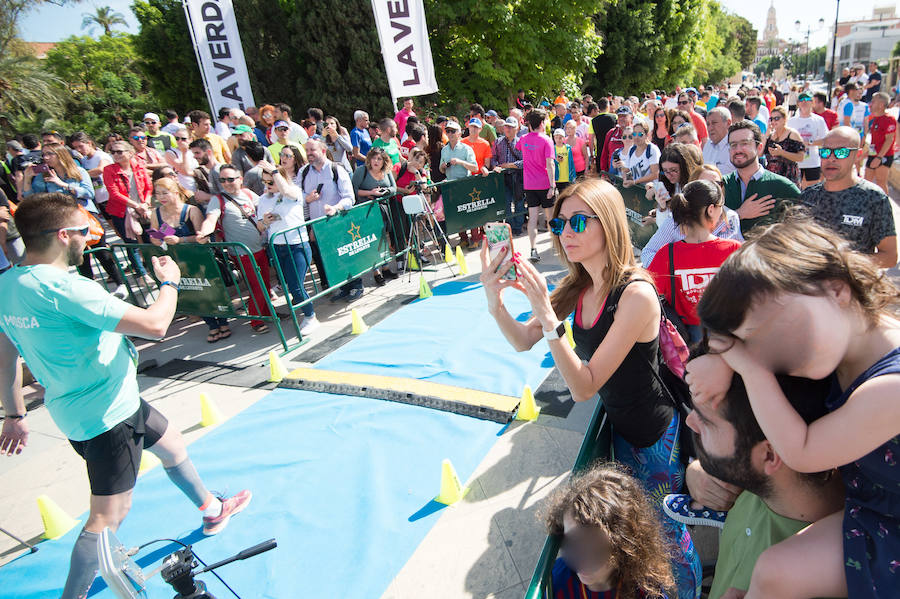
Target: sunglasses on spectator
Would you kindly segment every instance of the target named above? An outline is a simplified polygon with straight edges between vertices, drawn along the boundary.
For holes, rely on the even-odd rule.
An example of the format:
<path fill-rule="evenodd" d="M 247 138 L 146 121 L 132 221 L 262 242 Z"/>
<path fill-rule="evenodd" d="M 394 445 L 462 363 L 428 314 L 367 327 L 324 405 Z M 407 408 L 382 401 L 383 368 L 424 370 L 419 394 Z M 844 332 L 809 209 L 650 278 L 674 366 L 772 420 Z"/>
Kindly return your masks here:
<path fill-rule="evenodd" d="M 851 152 L 858 150 L 858 148 L 829 148 L 823 147 L 818 149 L 819 155 L 822 159 L 827 159 L 833 154 L 836 159 L 844 159 L 850 156 Z"/>
<path fill-rule="evenodd" d="M 287 127 L 280 127 L 276 128 L 276 131 L 287 131 L 290 129 Z"/>
<path fill-rule="evenodd" d="M 41 234 L 54 234 L 58 232 L 58 231 L 77 232 L 84 236 L 88 234 L 89 230 L 89 226 L 80 227 L 79 225 L 74 227 L 68 227 L 56 229 L 49 229 L 41 231 Z"/>
<path fill-rule="evenodd" d="M 558 217 L 554 218 L 547 222 L 552 233 L 558 236 L 562 235 L 567 221 L 574 233 L 581 233 L 585 231 L 588 219 L 599 219 L 598 215 L 588 215 L 579 213 L 572 216 L 568 220 Z"/>
<path fill-rule="evenodd" d="M 265 180 L 266 179 L 262 180 L 262 181 L 264 185 L 273 185 L 275 184 L 274 180 L 271 179 Z"/>
<path fill-rule="evenodd" d="M 644 137 L 645 133 L 643 132 L 633 132 L 632 136 L 630 137 L 636 138 L 640 138 Z"/>
<path fill-rule="evenodd" d="M 132 136 L 132 139 L 135 140 L 145 140 L 148 138 L 145 136 Z"/>
<path fill-rule="evenodd" d="M 145 124 L 149 125 L 158 123 L 158 121 L 150 120 L 145 120 L 144 123 Z"/>
<path fill-rule="evenodd" d="M 679 105 L 686 105 L 690 104 L 690 101 L 686 100 L 682 101 L 683 100 L 680 100 L 676 103 Z"/>
<path fill-rule="evenodd" d="M 190 138 L 186 136 L 175 136 L 175 139 L 179 141 L 188 141 Z"/>
<path fill-rule="evenodd" d="M 240 177 L 220 177 L 220 181 L 225 182 L 232 182 L 236 181 L 240 179 Z"/>
<path fill-rule="evenodd" d="M 121 154 L 125 154 L 129 152 L 126 150 L 113 150 L 112 149 L 111 154 L 116 155 Z"/>
<path fill-rule="evenodd" d="M 778 121 L 782 120 L 783 117 L 779 116 L 770 116 L 770 121 Z"/>

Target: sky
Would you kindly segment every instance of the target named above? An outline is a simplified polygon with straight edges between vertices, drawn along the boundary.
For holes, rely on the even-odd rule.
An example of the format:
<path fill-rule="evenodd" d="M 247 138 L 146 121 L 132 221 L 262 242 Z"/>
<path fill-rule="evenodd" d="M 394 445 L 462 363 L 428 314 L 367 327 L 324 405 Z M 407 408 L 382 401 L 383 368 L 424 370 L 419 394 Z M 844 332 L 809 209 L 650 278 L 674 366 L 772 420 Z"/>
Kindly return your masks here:
<path fill-rule="evenodd" d="M 85 0 L 72 7 L 61 8 L 46 4 L 28 15 L 21 24 L 22 36 L 26 41 L 57 42 L 72 35 L 84 35 L 88 33 L 81 30 L 82 14 L 93 11 L 95 6 L 108 6 L 124 15 L 129 24 L 128 32 L 137 33 L 137 23 L 129 8 L 131 0 Z M 805 41 L 805 29 L 803 36 L 795 30 L 794 22 L 798 20 L 815 28 L 820 17 L 825 20 L 824 29 L 810 35 L 810 47 L 825 45 L 830 39 L 829 27 L 834 24 L 836 0 L 775 0 L 775 7 L 780 38 Z M 719 0 L 725 7 L 732 12 L 748 19 L 760 33 L 764 29 L 767 13 L 771 0 Z M 841 3 L 840 21 L 870 17 L 874 6 L 898 4 L 889 0 L 845 0 Z"/>
<path fill-rule="evenodd" d="M 774 0 L 779 37 L 786 40 L 792 39 L 805 43 L 806 27 L 817 28 L 820 17 L 825 20 L 824 27 L 819 31 L 810 35 L 810 47 L 814 48 L 831 42 L 831 28 L 835 21 L 836 0 Z M 731 12 L 748 19 L 758 31 L 761 38 L 771 0 L 720 0 L 721 4 Z M 897 2 L 886 0 L 844 0 L 840 5 L 839 21 L 853 20 L 871 17 L 873 8 L 877 6 L 897 6 Z M 796 30 L 795 23 L 799 19 L 804 27 L 802 35 Z M 900 7 L 897 12 L 900 16 Z"/>

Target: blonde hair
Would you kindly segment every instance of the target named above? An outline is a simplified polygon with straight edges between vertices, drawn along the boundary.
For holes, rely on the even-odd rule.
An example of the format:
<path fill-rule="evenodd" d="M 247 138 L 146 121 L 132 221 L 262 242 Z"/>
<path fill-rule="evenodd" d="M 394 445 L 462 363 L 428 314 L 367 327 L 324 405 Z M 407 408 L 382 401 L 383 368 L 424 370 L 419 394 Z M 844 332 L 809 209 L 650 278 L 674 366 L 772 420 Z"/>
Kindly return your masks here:
<path fill-rule="evenodd" d="M 48 149 L 55 153 L 62 167 L 62 179 L 68 179 L 81 180 L 81 170 L 74 160 L 66 147 L 61 144 L 51 144 L 43 146 L 44 151 Z"/>
<path fill-rule="evenodd" d="M 175 180 L 170 177 L 163 176 L 155 181 L 153 185 L 154 194 L 158 188 L 162 188 L 176 194 L 180 202 L 186 203 L 191 199 L 186 190 Z"/>
<path fill-rule="evenodd" d="M 552 217 L 557 217 L 564 201 L 573 196 L 583 201 L 599 219 L 606 245 L 607 267 L 604 271 L 604 284 L 609 292 L 631 279 L 641 279 L 653 284 L 652 277 L 635 262 L 624 201 L 620 192 L 608 182 L 601 179 L 588 179 L 570 186 L 561 194 L 553 209 Z M 553 235 L 552 240 L 555 250 L 561 261 L 568 269 L 568 273 L 551 295 L 551 303 L 558 318 L 563 319 L 572 312 L 582 291 L 592 285 L 593 281 L 583 265 L 569 261 L 562 247 L 559 236 Z"/>

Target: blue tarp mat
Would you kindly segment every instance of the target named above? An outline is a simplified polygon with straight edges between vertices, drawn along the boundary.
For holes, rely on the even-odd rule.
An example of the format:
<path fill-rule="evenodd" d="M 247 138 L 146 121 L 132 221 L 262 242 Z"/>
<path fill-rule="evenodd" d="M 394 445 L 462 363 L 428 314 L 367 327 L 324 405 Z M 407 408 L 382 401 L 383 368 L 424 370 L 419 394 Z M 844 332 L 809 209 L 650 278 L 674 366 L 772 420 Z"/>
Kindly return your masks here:
<path fill-rule="evenodd" d="M 230 495 L 246 487 L 254 491 L 253 503 L 218 536 L 205 539 L 199 532 L 200 515 L 157 468 L 138 480 L 132 510 L 117 534 L 126 546 L 135 546 L 163 536 L 191 543 L 206 562 L 218 561 L 273 536 L 279 541 L 277 550 L 223 567 L 219 573 L 242 597 L 283 598 L 312 593 L 320 597 L 375 598 L 381 595 L 434 524 L 443 506 L 432 501 L 439 489 L 441 460 L 449 457 L 462 480 L 468 479 L 503 429 L 496 423 L 411 405 L 354 397 L 279 389 L 189 446 L 193 460 L 211 488 Z M 412 303 L 319 363 L 323 368 L 411 377 L 518 396 L 526 381 L 535 389 L 550 371 L 544 343 L 529 352 L 515 353 L 486 312 L 481 286 L 454 282 L 435 287 L 433 298 Z M 41 543 L 39 552 L 25 555 L 0 569 L 0 596 L 32 599 L 57 597 L 67 572 L 69 555 L 80 526 L 58 540 Z M 145 571 L 154 568 L 177 547 L 169 542 L 146 548 L 137 557 Z M 523 295 L 509 291 L 505 301 L 521 320 L 528 305 Z M 232 596 L 210 573 L 200 576 L 219 599 Z M 157 575 L 148 587 L 150 598 L 173 596 Z M 90 596 L 109 598 L 113 594 L 98 580 Z"/>

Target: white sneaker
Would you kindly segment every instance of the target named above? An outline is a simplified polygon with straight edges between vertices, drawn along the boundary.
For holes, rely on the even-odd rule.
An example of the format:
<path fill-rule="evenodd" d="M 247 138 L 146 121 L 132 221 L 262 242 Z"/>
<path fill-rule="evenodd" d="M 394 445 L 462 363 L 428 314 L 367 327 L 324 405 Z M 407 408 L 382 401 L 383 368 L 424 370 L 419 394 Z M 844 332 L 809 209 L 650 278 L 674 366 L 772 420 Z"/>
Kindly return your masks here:
<path fill-rule="evenodd" d="M 304 318 L 303 322 L 300 328 L 300 332 L 301 336 L 308 336 L 309 334 L 320 326 L 320 322 L 316 318 L 315 316 Z"/>
<path fill-rule="evenodd" d="M 112 295 L 120 299 L 125 300 L 128 296 L 128 292 L 124 284 L 120 284 L 112 291 Z"/>

